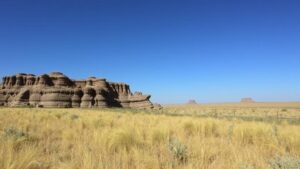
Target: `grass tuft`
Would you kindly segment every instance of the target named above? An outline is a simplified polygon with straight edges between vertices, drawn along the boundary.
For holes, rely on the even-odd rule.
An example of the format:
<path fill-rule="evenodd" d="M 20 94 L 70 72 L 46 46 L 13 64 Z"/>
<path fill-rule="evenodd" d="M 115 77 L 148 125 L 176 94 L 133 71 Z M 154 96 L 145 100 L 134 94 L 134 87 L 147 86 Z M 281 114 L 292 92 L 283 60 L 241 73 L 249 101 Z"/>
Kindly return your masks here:
<path fill-rule="evenodd" d="M 270 165 L 270 169 L 300 169 L 300 159 L 295 158 L 290 156 L 278 156 L 274 158 L 275 159 L 270 160 L 269 165 Z"/>

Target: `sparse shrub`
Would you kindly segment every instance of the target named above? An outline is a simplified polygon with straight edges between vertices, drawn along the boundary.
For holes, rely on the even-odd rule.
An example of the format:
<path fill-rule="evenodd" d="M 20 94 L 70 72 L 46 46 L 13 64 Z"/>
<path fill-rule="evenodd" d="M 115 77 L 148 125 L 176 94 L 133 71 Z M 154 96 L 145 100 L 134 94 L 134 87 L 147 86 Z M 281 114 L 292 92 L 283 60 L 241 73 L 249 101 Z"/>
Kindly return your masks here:
<path fill-rule="evenodd" d="M 73 114 L 70 116 L 71 120 L 75 120 L 79 118 L 79 116 L 75 114 Z"/>
<path fill-rule="evenodd" d="M 8 128 L 5 128 L 4 131 L 4 135 L 7 137 L 17 139 L 23 138 L 27 138 L 28 136 L 28 134 L 22 131 L 12 127 Z"/>
<path fill-rule="evenodd" d="M 300 160 L 290 156 L 278 156 L 273 159 L 269 161 L 269 163 L 270 169 L 300 169 Z"/>
<path fill-rule="evenodd" d="M 8 128 L 5 128 L 4 131 L 4 138 L 8 139 L 5 141 L 11 140 L 13 144 L 12 143 L 12 148 L 15 150 L 19 150 L 25 146 L 25 147 L 29 145 L 30 144 L 36 143 L 39 139 L 36 137 L 31 136 L 27 133 L 21 130 L 12 127 Z M 1 143 L 1 139 L 0 141 Z"/>
<path fill-rule="evenodd" d="M 56 118 L 60 119 L 62 116 L 61 114 L 56 114 L 56 116 L 55 114 Z"/>
<path fill-rule="evenodd" d="M 62 112 L 64 113 L 59 113 L 55 114 L 55 117 L 59 119 L 60 119 L 64 116 L 68 114 L 68 112 Z"/>
<path fill-rule="evenodd" d="M 287 112 L 287 109 L 281 109 L 282 112 Z"/>
<path fill-rule="evenodd" d="M 175 159 L 179 162 L 181 163 L 185 163 L 187 161 L 188 157 L 187 146 L 182 143 L 177 139 L 174 138 L 170 140 L 169 145 L 169 149 L 174 159 Z"/>

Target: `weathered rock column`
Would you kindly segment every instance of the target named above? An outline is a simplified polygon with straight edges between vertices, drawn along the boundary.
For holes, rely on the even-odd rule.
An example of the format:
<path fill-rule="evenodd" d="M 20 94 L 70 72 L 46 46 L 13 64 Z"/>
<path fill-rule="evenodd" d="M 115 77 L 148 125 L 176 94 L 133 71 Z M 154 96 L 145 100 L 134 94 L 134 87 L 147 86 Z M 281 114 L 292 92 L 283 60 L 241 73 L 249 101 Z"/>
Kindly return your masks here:
<path fill-rule="evenodd" d="M 93 107 L 95 102 L 94 99 L 94 98 L 96 94 L 95 90 L 94 89 L 90 87 L 87 87 L 83 89 L 83 93 L 84 93 L 83 97 L 81 98 L 81 102 L 80 107 L 86 108 L 89 107 Z"/>
<path fill-rule="evenodd" d="M 74 89 L 74 93 L 71 99 L 72 103 L 72 107 L 78 108 L 79 106 L 80 108 L 81 100 L 82 95 L 83 97 L 83 92 L 79 89 Z"/>

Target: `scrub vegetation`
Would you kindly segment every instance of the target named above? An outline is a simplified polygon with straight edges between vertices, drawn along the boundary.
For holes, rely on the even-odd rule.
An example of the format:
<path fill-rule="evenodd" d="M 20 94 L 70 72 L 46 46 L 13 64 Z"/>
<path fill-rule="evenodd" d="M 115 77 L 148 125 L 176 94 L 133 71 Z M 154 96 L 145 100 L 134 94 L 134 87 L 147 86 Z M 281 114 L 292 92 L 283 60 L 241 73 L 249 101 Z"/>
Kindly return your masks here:
<path fill-rule="evenodd" d="M 270 121 L 258 120 L 247 120 L 238 117 L 244 113 L 250 116 L 253 111 L 253 117 L 265 117 L 265 110 L 269 110 L 268 115 L 276 109 L 265 107 L 236 107 L 235 117 L 225 118 L 226 112 L 230 112 L 233 108 L 227 108 L 215 106 L 210 107 L 200 106 L 167 106 L 161 111 L 155 111 L 120 109 L 57 109 L 23 108 L 0 108 L 0 169 L 7 169 L 178 169 L 255 169 L 300 168 L 300 124 L 288 121 L 287 119 Z M 280 115 L 295 118 L 300 116 L 299 110 L 295 107 L 282 107 L 275 107 L 280 111 Z M 210 109 L 219 115 L 197 116 L 197 113 Z"/>

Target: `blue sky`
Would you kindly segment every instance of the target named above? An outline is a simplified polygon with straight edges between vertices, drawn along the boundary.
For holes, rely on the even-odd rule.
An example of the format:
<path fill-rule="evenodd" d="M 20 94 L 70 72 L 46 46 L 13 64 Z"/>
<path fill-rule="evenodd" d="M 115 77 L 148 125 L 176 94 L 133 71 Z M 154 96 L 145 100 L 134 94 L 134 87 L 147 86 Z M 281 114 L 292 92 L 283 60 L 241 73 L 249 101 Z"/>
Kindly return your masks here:
<path fill-rule="evenodd" d="M 190 99 L 195 99 L 200 102 L 224 102 L 239 101 L 241 97 L 252 97 L 258 101 L 300 101 L 300 2 L 289 0 L 189 0 L 182 1 L 176 0 L 153 0 L 149 1 L 137 0 L 100 0 L 96 1 L 86 0 L 25 0 L 0 0 L 0 55 L 1 59 L 0 76 L 9 75 L 21 72 L 39 74 L 55 71 L 60 71 L 72 78 L 79 79 L 91 76 L 104 77 L 111 81 L 120 81 L 130 83 L 132 91 L 139 90 L 152 95 L 152 101 L 164 103 L 183 103 Z"/>

